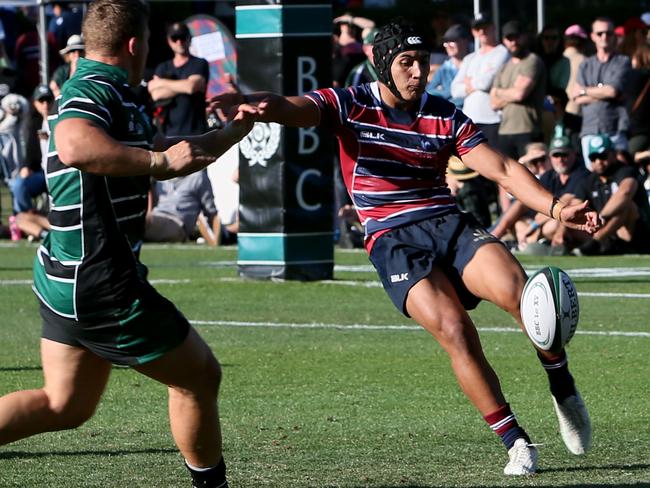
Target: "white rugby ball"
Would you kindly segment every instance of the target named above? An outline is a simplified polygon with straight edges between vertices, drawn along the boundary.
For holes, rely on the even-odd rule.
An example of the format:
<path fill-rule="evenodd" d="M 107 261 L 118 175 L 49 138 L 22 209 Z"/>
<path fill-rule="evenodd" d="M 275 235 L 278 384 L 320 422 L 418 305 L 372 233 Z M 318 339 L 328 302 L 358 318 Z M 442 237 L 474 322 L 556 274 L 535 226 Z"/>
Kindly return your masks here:
<path fill-rule="evenodd" d="M 578 323 L 579 313 L 578 295 L 574 284 L 568 275 L 561 269 L 552 266 L 542 268 L 531 276 L 527 281 L 522 293 L 520 306 L 522 319 L 527 335 L 536 347 L 544 351 L 559 352 L 570 341 L 574 334 Z"/>

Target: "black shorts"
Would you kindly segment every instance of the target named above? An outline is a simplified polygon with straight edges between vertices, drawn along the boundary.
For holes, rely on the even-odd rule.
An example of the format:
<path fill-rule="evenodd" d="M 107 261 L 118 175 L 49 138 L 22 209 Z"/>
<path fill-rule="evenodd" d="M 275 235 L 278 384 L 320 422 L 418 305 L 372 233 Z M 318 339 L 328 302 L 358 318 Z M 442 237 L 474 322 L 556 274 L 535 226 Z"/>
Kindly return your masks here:
<path fill-rule="evenodd" d="M 474 309 L 481 299 L 469 292 L 462 280 L 462 274 L 465 267 L 473 257 L 479 247 L 489 243 L 502 243 L 499 239 L 490 234 L 469 214 L 460 212 L 424 220 L 407 226 L 394 229 L 380 236 L 374 244 L 370 254 L 370 259 L 378 273 L 384 288 L 395 305 L 404 315 L 409 316 L 406 310 L 406 299 L 410 288 L 422 279 L 429 275 L 434 265 L 443 271 L 454 287 L 462 304 L 466 310 Z"/>
<path fill-rule="evenodd" d="M 150 285 L 146 284 L 137 298 L 130 307 L 110 316 L 97 319 L 77 321 L 61 317 L 41 303 L 40 311 L 43 322 L 42 337 L 57 342 L 73 346 L 86 348 L 98 356 L 118 365 L 132 366 L 146 363 L 158 358 L 181 344 L 189 333 L 190 324 L 178 309 L 168 300 L 162 296 Z"/>

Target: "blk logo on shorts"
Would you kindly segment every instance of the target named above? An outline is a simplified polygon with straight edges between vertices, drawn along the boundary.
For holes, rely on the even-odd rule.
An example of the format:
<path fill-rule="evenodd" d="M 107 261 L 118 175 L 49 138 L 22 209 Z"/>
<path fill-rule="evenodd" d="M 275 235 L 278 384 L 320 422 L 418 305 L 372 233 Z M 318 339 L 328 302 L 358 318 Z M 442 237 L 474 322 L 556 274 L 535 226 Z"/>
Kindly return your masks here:
<path fill-rule="evenodd" d="M 395 274 L 391 275 L 390 278 L 391 282 L 394 283 L 406 281 L 408 280 L 408 271 L 407 273 Z"/>

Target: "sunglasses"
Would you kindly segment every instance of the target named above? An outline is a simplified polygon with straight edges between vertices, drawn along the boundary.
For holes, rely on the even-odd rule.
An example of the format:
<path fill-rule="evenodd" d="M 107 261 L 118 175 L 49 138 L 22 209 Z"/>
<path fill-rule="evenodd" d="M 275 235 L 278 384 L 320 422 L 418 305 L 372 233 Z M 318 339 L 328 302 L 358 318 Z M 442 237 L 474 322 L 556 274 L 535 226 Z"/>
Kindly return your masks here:
<path fill-rule="evenodd" d="M 536 158 L 535 158 L 528 161 L 528 164 L 535 165 L 544 164 L 546 160 L 546 158 L 545 156 L 541 156 Z"/>
<path fill-rule="evenodd" d="M 557 158 L 566 158 L 570 155 L 566 152 L 559 152 L 561 151 L 557 152 L 551 153 L 551 156 Z"/>
<path fill-rule="evenodd" d="M 606 31 L 602 31 L 596 32 L 593 33 L 598 37 L 600 37 L 605 36 L 610 37 L 614 35 L 614 32 L 610 30 Z"/>
<path fill-rule="evenodd" d="M 608 159 L 609 155 L 609 151 L 604 151 L 604 152 L 597 154 L 593 154 L 589 155 L 589 159 L 592 163 L 593 162 L 597 160 L 601 160 L 603 161 Z"/>
<path fill-rule="evenodd" d="M 171 35 L 170 38 L 172 42 L 185 41 L 188 39 L 187 36 L 177 35 Z"/>
<path fill-rule="evenodd" d="M 443 43 L 443 47 L 452 47 L 457 45 L 456 41 L 447 41 Z"/>

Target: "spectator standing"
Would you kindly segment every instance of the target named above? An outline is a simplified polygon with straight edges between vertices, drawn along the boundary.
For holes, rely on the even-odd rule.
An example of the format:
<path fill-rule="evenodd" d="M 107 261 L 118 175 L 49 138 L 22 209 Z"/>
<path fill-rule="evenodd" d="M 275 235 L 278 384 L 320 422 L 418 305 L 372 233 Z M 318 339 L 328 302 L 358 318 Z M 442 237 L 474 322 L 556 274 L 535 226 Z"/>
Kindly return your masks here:
<path fill-rule="evenodd" d="M 82 11 L 76 7 L 72 8 L 67 4 L 70 2 L 58 1 L 51 3 L 53 16 L 48 25 L 48 33 L 55 42 L 58 50 L 64 49 L 69 38 L 73 35 L 81 35 Z"/>
<path fill-rule="evenodd" d="M 78 58 L 83 57 L 85 48 L 82 36 L 77 34 L 68 37 L 66 47 L 60 50 L 59 52 L 65 62 L 56 68 L 52 76 L 49 86 L 53 93 L 56 99 L 59 95 L 64 83 L 70 78 L 76 69 Z"/>
<path fill-rule="evenodd" d="M 569 60 L 569 77 L 566 88 L 566 92 L 568 100 L 565 107 L 564 122 L 565 129 L 570 137 L 575 138 L 575 142 L 580 131 L 582 122 L 581 108 L 573 99 L 572 94 L 575 89 L 577 77 L 580 66 L 585 59 L 584 52 L 585 43 L 588 37 L 584 29 L 579 24 L 573 24 L 565 29 L 564 34 L 564 47 L 563 56 Z"/>
<path fill-rule="evenodd" d="M 205 59 L 195 57 L 189 53 L 191 34 L 185 23 L 175 22 L 169 28 L 167 32 L 167 42 L 173 53 L 173 58 L 160 64 L 156 67 L 153 79 L 148 82 L 148 89 L 155 104 L 162 111 L 160 129 L 165 136 L 197 135 L 207 131 L 206 108 L 206 97 L 207 83 L 209 79 L 209 65 Z"/>
<path fill-rule="evenodd" d="M 628 95 L 626 99 L 626 105 L 630 120 L 629 125 L 629 152 L 634 157 L 638 152 L 650 149 L 650 45 L 644 43 L 638 47 L 632 57 L 631 64 L 632 68 L 626 88 Z"/>
<path fill-rule="evenodd" d="M 463 112 L 474 121 L 492 146 L 497 147 L 500 116 L 491 106 L 489 93 L 495 76 L 500 67 L 508 60 L 509 54 L 506 48 L 497 42 L 495 26 L 487 14 L 479 14 L 472 24 L 472 35 L 479 39 L 479 50 L 466 56 L 461 64 L 458 73 L 452 82 L 451 89 L 452 98 L 463 98 Z"/>
<path fill-rule="evenodd" d="M 580 66 L 576 83 L 570 95 L 573 100 L 582 107 L 581 144 L 585 165 L 590 169 L 591 163 L 588 156 L 590 139 L 605 133 L 613 144 L 616 150 L 628 150 L 627 134 L 629 127 L 629 118 L 625 104 L 626 83 L 631 68 L 629 58 L 615 51 L 614 23 L 606 17 L 598 17 L 592 24 L 591 39 L 596 47 L 596 54 L 587 58 Z"/>
<path fill-rule="evenodd" d="M 460 108 L 463 106 L 464 99 L 460 98 L 453 98 L 451 92 L 451 86 L 454 79 L 457 75 L 463 59 L 468 54 L 469 43 L 471 38 L 470 33 L 466 27 L 460 24 L 454 24 L 447 29 L 443 36 L 443 45 L 448 57 L 436 71 L 427 86 L 426 91 L 431 94 L 435 95 L 450 101 Z"/>
<path fill-rule="evenodd" d="M 546 83 L 546 71 L 542 60 L 535 54 L 531 52 L 526 44 L 525 34 L 518 21 L 509 21 L 503 27 L 503 42 L 511 56 L 508 62 L 502 66 L 496 76 L 490 93 L 492 108 L 501 111 L 501 121 L 499 127 L 499 147 L 503 153 L 516 160 L 525 152 L 526 145 L 532 142 L 540 141 L 542 137 L 541 125 Z"/>
<path fill-rule="evenodd" d="M 377 30 L 376 28 L 372 27 L 367 29 L 367 31 L 363 38 L 363 44 L 362 49 L 367 59 L 355 66 L 350 72 L 345 82 L 345 86 L 355 86 L 366 83 L 377 81 L 378 77 L 373 61 L 372 54 L 372 47 Z"/>

